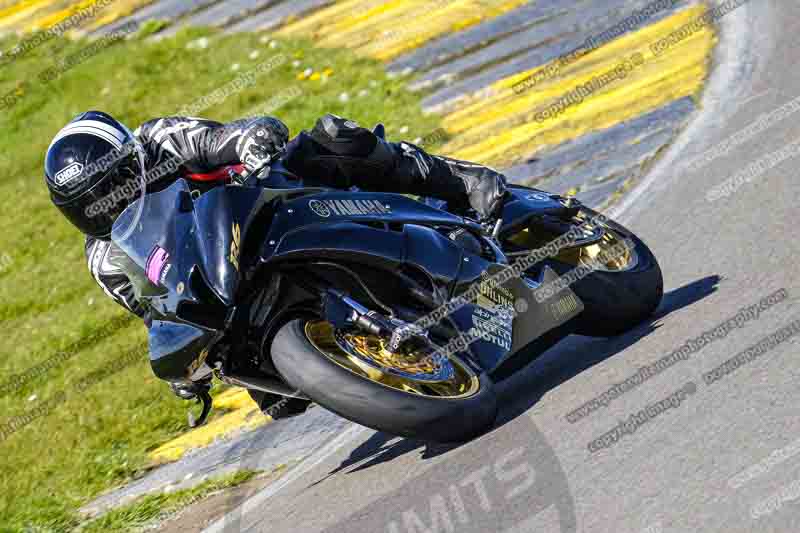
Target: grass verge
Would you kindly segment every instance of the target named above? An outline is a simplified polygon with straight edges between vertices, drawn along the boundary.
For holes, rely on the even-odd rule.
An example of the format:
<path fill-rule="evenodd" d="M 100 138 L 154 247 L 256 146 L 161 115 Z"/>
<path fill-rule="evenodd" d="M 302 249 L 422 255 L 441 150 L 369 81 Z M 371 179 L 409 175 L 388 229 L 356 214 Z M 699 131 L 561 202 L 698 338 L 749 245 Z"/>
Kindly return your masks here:
<path fill-rule="evenodd" d="M 80 524 L 75 510 L 99 494 L 141 474 L 147 463 L 147 453 L 185 431 L 186 404 L 170 396 L 165 385 L 153 376 L 147 363 L 145 330 L 137 320 L 124 320 L 125 312 L 105 296 L 89 275 L 83 253 L 83 238 L 51 206 L 42 178 L 43 156 L 54 134 L 75 115 L 90 108 L 109 112 L 133 127 L 154 117 L 171 115 L 216 91 L 280 53 L 287 59 L 272 71 L 256 78 L 256 83 L 196 111 L 196 115 L 223 121 L 270 111 L 287 123 L 293 134 L 312 127 L 317 118 L 328 111 L 368 124 L 385 121 L 390 138 L 416 139 L 437 130 L 436 118 L 421 115 L 418 96 L 406 92 L 402 81 L 387 78 L 380 64 L 345 51 L 314 49 L 310 42 L 301 40 L 271 40 L 254 34 L 225 36 L 206 30 L 191 29 L 157 43 L 138 36 L 86 54 L 87 42 L 53 39 L 4 66 L 0 74 L 0 191 L 5 207 L 0 215 L 5 231 L 0 232 L 0 377 L 0 429 L 27 417 L 24 426 L 0 435 L 0 531 L 14 531 L 35 528 L 45 531 L 70 531 Z M 62 73 L 52 82 L 40 82 L 39 73 L 54 67 Z M 0 50 L 8 50 L 15 42 L 0 39 Z M 114 364 L 126 353 L 126 365 Z M 67 57 L 75 66 L 63 70 Z M 90 382 L 81 381 L 89 374 L 97 376 Z"/>
<path fill-rule="evenodd" d="M 164 494 L 157 494 L 144 496 L 127 505 L 114 509 L 101 517 L 86 524 L 80 531 L 86 533 L 126 532 L 145 527 L 154 522 L 160 522 L 170 518 L 182 510 L 209 497 L 219 491 L 236 487 L 249 481 L 260 473 L 254 471 L 242 470 L 229 475 L 205 481 L 195 487 Z"/>

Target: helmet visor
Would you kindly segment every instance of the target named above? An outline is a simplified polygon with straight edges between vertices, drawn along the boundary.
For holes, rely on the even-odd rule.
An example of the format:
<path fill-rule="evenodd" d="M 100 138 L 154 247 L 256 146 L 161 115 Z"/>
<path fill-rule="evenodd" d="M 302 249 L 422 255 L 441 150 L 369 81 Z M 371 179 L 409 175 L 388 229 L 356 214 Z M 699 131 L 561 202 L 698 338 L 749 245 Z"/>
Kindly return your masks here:
<path fill-rule="evenodd" d="M 65 202 L 56 202 L 57 207 L 69 220 L 85 234 L 100 239 L 109 239 L 115 219 L 131 204 L 142 197 L 146 193 L 143 169 L 143 158 L 138 146 L 124 156 L 89 190 L 77 197 Z"/>

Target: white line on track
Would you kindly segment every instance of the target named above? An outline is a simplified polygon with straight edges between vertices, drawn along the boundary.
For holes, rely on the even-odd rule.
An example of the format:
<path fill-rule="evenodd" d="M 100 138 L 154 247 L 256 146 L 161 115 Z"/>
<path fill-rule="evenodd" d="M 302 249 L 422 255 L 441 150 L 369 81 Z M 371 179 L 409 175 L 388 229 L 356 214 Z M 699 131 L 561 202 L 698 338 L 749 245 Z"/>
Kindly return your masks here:
<path fill-rule="evenodd" d="M 684 167 L 681 161 L 690 161 L 693 156 L 702 151 L 712 132 L 718 131 L 748 98 L 752 90 L 752 71 L 762 50 L 770 46 L 768 36 L 752 35 L 750 20 L 755 14 L 752 3 L 746 3 L 720 20 L 719 31 L 721 38 L 716 50 L 712 74 L 704 90 L 700 113 L 677 139 L 649 173 L 617 204 L 611 207 L 606 214 L 624 224 L 630 221 L 635 213 L 645 208 L 655 192 L 663 189 L 680 178 L 680 173 Z"/>
<path fill-rule="evenodd" d="M 277 481 L 264 489 L 235 509 L 228 512 L 226 516 L 205 529 L 203 533 L 223 533 L 229 521 L 229 517 L 233 517 L 241 522 L 245 519 L 249 511 L 259 508 L 263 508 L 264 503 L 288 485 L 301 477 L 338 451 L 344 446 L 370 429 L 356 424 L 352 424 L 341 434 L 323 446 L 316 452 L 310 456 Z"/>

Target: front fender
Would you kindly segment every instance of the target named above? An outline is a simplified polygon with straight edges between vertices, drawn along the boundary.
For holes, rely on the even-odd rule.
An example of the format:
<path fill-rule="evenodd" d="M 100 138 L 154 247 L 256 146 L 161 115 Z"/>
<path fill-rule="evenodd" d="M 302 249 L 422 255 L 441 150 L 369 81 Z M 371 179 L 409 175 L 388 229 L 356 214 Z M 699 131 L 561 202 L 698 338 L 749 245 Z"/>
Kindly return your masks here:
<path fill-rule="evenodd" d="M 515 232 L 521 227 L 525 226 L 531 218 L 543 215 L 562 215 L 566 209 L 564 205 L 554 199 L 547 192 L 513 185 L 508 188 L 509 196 L 503 205 L 502 222 L 499 234 L 501 239 Z"/>

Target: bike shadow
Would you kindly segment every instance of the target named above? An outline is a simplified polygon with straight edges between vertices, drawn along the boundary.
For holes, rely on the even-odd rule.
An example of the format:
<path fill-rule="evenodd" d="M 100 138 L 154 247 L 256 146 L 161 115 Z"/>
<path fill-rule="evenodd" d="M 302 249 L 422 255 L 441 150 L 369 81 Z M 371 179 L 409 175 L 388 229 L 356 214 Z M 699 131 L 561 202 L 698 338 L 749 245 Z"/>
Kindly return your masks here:
<path fill-rule="evenodd" d="M 498 384 L 498 392 L 503 406 L 495 424 L 495 429 L 513 420 L 528 410 L 540 400 L 545 394 L 589 369 L 623 351 L 649 335 L 662 326 L 661 321 L 670 314 L 693 305 L 717 291 L 719 283 L 724 279 L 718 275 L 712 275 L 695 281 L 664 294 L 661 303 L 651 319 L 625 334 L 611 338 L 597 338 L 572 335 L 541 355 L 525 368 L 505 381 Z"/>
<path fill-rule="evenodd" d="M 723 277 L 713 275 L 695 281 L 664 294 L 661 304 L 649 321 L 638 326 L 634 330 L 613 338 L 595 338 L 572 335 L 546 351 L 521 370 L 506 380 L 498 383 L 498 394 L 502 406 L 495 425 L 488 433 L 492 433 L 525 413 L 549 391 L 631 346 L 661 327 L 660 321 L 670 314 L 690 306 L 716 292 Z M 418 451 L 421 459 L 431 459 L 458 449 L 470 443 L 433 444 L 377 432 L 352 451 L 342 463 L 322 478 L 311 484 L 310 488 L 339 473 L 351 474 L 392 461 L 407 454 Z"/>

